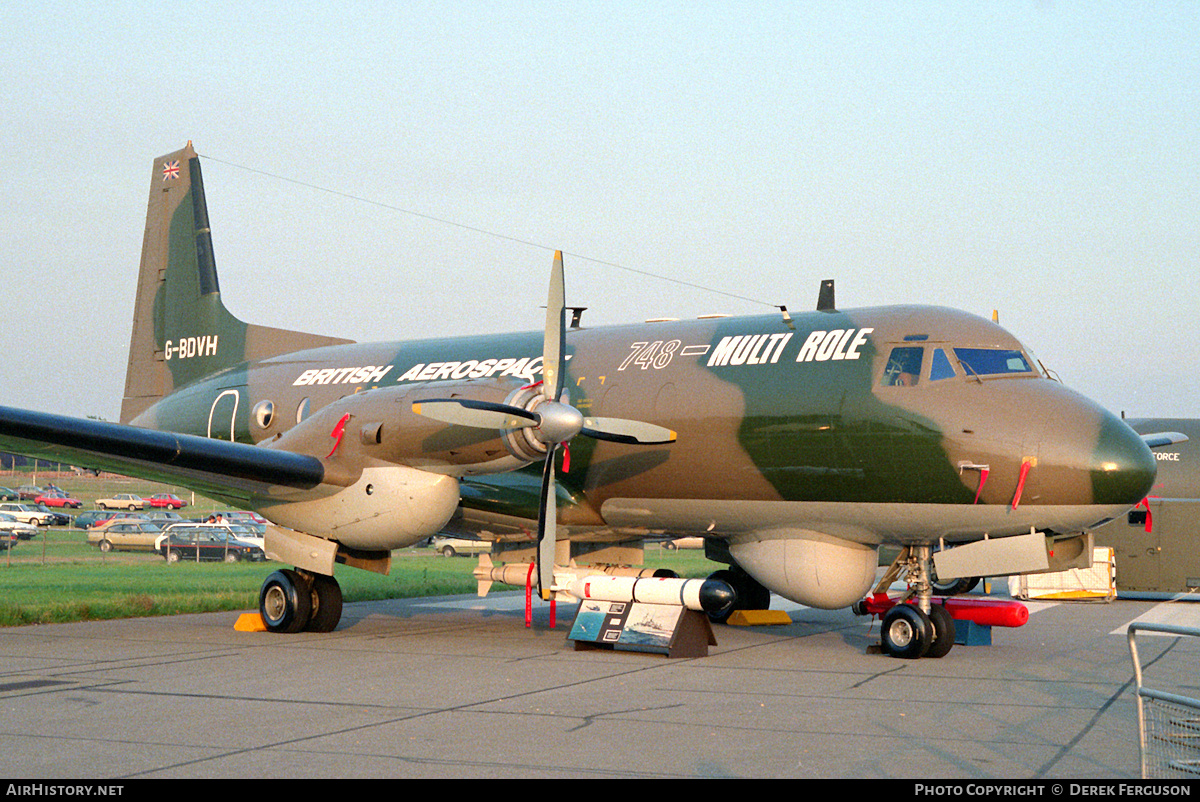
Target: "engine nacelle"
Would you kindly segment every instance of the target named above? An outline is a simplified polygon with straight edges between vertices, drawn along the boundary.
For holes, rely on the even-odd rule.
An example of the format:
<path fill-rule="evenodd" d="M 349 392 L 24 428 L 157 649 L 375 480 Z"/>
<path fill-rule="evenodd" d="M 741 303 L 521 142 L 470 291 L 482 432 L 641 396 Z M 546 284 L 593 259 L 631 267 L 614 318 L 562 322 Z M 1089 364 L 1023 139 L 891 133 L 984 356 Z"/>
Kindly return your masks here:
<path fill-rule="evenodd" d="M 806 606 L 825 609 L 835 609 L 849 606 L 863 598 L 874 584 L 879 556 L 876 548 L 806 530 L 766 533 L 731 543 L 728 550 L 740 566 L 756 580 L 775 593 Z"/>
<path fill-rule="evenodd" d="M 352 548 L 367 550 L 388 550 L 410 545 L 441 530 L 456 510 L 460 498 L 458 482 L 455 478 L 403 466 L 384 465 L 364 468 L 360 477 L 354 484 L 326 497 L 261 507 L 262 511 L 275 523 L 311 534 L 336 540 Z"/>

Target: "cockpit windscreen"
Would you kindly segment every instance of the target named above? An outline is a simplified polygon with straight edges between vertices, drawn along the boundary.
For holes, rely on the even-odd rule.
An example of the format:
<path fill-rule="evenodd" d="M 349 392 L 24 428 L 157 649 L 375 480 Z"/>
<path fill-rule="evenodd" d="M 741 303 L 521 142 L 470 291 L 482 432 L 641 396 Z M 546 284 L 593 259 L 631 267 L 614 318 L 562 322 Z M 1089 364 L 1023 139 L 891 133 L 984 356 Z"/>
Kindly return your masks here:
<path fill-rule="evenodd" d="M 973 348 L 961 348 L 957 347 L 953 349 L 956 357 L 969 374 L 980 376 L 993 375 L 1035 373 L 1034 369 L 1020 350 L 1012 350 Z"/>

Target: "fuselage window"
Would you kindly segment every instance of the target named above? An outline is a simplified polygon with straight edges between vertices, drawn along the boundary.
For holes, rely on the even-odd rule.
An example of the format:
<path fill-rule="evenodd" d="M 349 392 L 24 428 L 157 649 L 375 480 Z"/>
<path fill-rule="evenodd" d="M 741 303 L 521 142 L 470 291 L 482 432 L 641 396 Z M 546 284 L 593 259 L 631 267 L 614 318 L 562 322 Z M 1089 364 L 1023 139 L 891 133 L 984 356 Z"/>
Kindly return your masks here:
<path fill-rule="evenodd" d="M 904 346 L 892 348 L 881 382 L 882 386 L 912 386 L 917 385 L 922 368 L 924 349 L 920 347 L 913 347 Z"/>
<path fill-rule="evenodd" d="M 264 400 L 257 403 L 253 409 L 252 413 L 257 426 L 262 429 L 269 428 L 274 419 L 274 406 L 272 402 L 268 400 Z"/>
<path fill-rule="evenodd" d="M 954 378 L 956 374 L 952 365 L 949 359 L 942 348 L 937 348 L 933 350 L 931 363 L 930 376 L 930 380 L 933 381 L 950 378 Z"/>
<path fill-rule="evenodd" d="M 309 398 L 304 398 L 298 404 L 296 412 L 296 423 L 302 422 L 310 414 L 310 405 L 311 403 Z"/>
<path fill-rule="evenodd" d="M 980 376 L 1028 373 L 1033 373 L 1033 369 L 1022 353 L 1016 350 L 969 348 L 955 348 L 954 353 L 958 360 L 962 363 L 968 374 Z"/>

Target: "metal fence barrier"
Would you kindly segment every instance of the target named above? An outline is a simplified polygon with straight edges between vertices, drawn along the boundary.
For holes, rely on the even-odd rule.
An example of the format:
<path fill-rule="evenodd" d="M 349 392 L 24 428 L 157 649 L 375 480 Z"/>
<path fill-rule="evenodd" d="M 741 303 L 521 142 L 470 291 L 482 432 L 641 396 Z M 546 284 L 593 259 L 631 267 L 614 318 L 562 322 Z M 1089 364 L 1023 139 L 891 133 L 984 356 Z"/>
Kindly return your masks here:
<path fill-rule="evenodd" d="M 1133 622 L 1129 625 L 1127 635 L 1136 686 L 1138 722 L 1143 779 L 1175 779 L 1200 776 L 1200 699 L 1185 696 L 1147 687 L 1145 683 L 1136 638 L 1138 632 L 1149 632 L 1200 639 L 1200 628 L 1162 624 Z M 1200 674 L 1195 665 L 1189 665 L 1183 675 L 1191 685 Z"/>

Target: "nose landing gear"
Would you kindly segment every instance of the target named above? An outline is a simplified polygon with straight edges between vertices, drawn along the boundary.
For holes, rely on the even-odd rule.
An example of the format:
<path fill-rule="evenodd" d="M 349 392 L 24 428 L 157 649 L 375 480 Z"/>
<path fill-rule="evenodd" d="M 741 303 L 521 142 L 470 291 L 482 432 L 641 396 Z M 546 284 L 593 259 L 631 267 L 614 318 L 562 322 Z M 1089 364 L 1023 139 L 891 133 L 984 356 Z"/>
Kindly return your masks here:
<path fill-rule="evenodd" d="M 909 596 L 883 614 L 881 626 L 881 648 L 885 654 L 904 659 L 916 659 L 922 657 L 940 658 L 948 654 L 955 642 L 956 632 L 954 620 L 944 606 L 932 603 L 933 585 L 931 577 L 931 562 L 932 550 L 929 545 L 906 546 L 874 589 L 876 594 L 885 592 L 886 588 L 902 574 L 910 586 Z"/>

